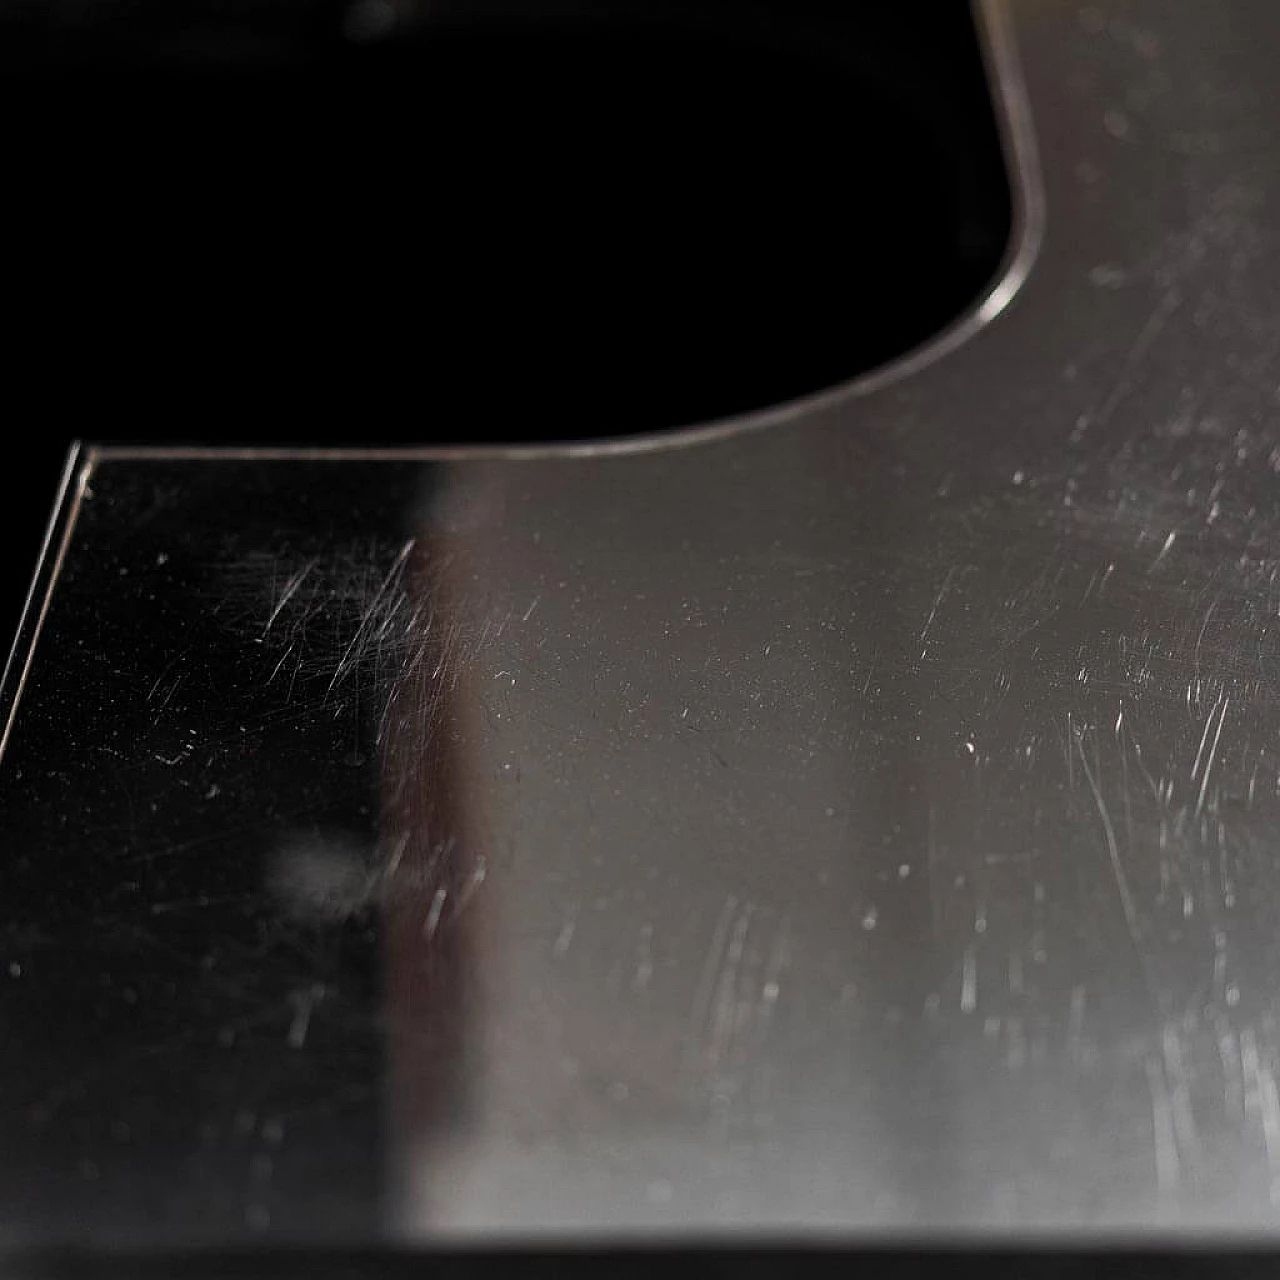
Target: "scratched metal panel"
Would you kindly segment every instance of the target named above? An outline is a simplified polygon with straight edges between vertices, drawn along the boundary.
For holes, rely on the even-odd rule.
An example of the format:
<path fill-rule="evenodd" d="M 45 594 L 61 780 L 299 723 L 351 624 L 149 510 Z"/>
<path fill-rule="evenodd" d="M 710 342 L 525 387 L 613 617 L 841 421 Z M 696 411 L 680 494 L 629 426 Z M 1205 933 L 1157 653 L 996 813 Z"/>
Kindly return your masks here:
<path fill-rule="evenodd" d="M 1092 8 L 1026 3 L 1011 6 L 1042 168 L 1048 231 L 1030 279 L 987 327 L 902 375 L 728 429 L 615 451 L 327 459 L 90 453 L 73 481 L 57 574 L 0 768 L 5 835 L 2 1227 L 6 1240 L 432 1239 L 555 1231 L 924 1234 L 949 1231 L 1273 1231 L 1280 1197 L 1277 839 L 1280 835 L 1280 209 L 1276 10 L 1266 4 L 1150 2 Z"/>

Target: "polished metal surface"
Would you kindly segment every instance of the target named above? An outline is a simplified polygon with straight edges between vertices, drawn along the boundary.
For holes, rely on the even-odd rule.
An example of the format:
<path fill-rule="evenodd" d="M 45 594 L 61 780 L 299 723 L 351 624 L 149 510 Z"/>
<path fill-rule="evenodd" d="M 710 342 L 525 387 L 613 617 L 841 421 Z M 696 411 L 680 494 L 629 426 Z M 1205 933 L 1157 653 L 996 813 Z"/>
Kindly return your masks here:
<path fill-rule="evenodd" d="M 1280 690 L 1280 89 L 1280 10 L 1263 3 L 1066 5 L 1018 0 L 988 12 L 1021 194 L 1021 235 L 994 303 L 891 373 L 746 421 L 604 448 L 318 456 L 89 450 L 77 468 L 27 634 L 41 621 L 4 750 L 2 1227 L 8 1241 L 436 1240 L 689 1233 L 850 1239 L 978 1233 L 1272 1234 L 1280 1222 Z"/>

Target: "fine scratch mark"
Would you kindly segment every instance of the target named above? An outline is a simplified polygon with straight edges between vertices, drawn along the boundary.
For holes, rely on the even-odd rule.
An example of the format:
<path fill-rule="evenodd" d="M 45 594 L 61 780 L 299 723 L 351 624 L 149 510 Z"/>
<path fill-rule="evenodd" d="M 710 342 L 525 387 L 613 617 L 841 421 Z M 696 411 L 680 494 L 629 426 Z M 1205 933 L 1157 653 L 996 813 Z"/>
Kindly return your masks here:
<path fill-rule="evenodd" d="M 1204 638 L 1219 600 L 1215 599 L 1209 606 L 1204 617 L 1198 636 L 1194 651 L 1193 665 L 1198 680 L 1201 669 L 1201 655 Z"/>
<path fill-rule="evenodd" d="M 271 684 L 287 659 L 294 650 L 295 643 L 291 642 L 284 652 L 272 671 L 266 682 L 267 686 Z"/>
<path fill-rule="evenodd" d="M 295 1006 L 294 1015 L 287 1034 L 287 1044 L 294 1049 L 302 1049 L 305 1044 L 315 1001 L 324 994 L 324 987 L 318 984 L 305 991 L 295 992 L 291 997 Z"/>
<path fill-rule="evenodd" d="M 264 637 L 269 633 L 275 621 L 318 562 L 313 558 L 291 576 L 282 592 L 280 597 L 267 620 L 263 632 Z"/>
<path fill-rule="evenodd" d="M 919 642 L 923 643 L 933 622 L 939 607 L 947 593 L 958 568 L 957 564 L 952 566 L 948 571 L 938 592 L 919 636 Z"/>
<path fill-rule="evenodd" d="M 146 696 L 146 701 L 151 702 L 154 698 L 161 684 L 169 674 L 173 667 L 185 657 L 186 651 L 176 656 L 167 663 L 157 677 Z"/>
<path fill-rule="evenodd" d="M 1220 693 L 1219 701 L 1215 703 L 1206 719 L 1196 756 L 1191 771 L 1193 781 L 1199 773 L 1204 750 L 1208 739 L 1210 729 L 1213 723 L 1214 714 L 1219 708 L 1222 695 Z"/>
<path fill-rule="evenodd" d="M 1111 866 L 1123 912 L 1134 947 L 1140 949 L 1138 919 L 1136 909 L 1119 854 L 1115 830 L 1097 779 L 1087 760 L 1083 747 L 1082 738 L 1078 735 L 1076 739 L 1077 750 L 1103 826 Z"/>
<path fill-rule="evenodd" d="M 1166 557 L 1176 541 L 1177 535 L 1176 531 L 1170 531 L 1165 540 L 1160 550 L 1152 564 L 1150 571 L 1154 571 L 1162 562 Z"/>
<path fill-rule="evenodd" d="M 166 711 L 176 692 L 186 678 L 186 672 L 181 672 L 170 687 L 159 708 L 154 723 L 158 723 L 161 715 Z"/>
<path fill-rule="evenodd" d="M 1223 727 L 1230 703 L 1230 694 L 1223 699 L 1221 711 L 1218 718 L 1218 725 L 1205 767 L 1196 809 L 1196 817 L 1200 815 L 1204 806 L 1208 786 Z"/>
<path fill-rule="evenodd" d="M 348 668 L 351 655 L 365 635 L 376 613 L 378 605 L 393 583 L 397 580 L 410 553 L 415 545 L 416 540 L 411 538 L 403 546 L 365 611 L 358 628 L 340 658 L 326 692 L 331 692 Z"/>
<path fill-rule="evenodd" d="M 391 848 L 387 863 L 383 875 L 384 881 L 389 881 L 396 875 L 401 863 L 411 835 L 410 830 L 404 830 L 397 838 Z"/>
<path fill-rule="evenodd" d="M 447 891 L 444 887 L 440 887 L 435 890 L 423 927 L 423 935 L 428 940 L 432 939 L 438 927 L 447 896 Z"/>
<path fill-rule="evenodd" d="M 1102 404 L 1095 412 L 1082 415 L 1071 435 L 1070 440 L 1078 443 L 1089 426 L 1106 424 L 1132 388 L 1141 365 L 1161 331 L 1181 304 L 1182 298 L 1177 289 L 1169 289 L 1159 300 L 1126 356 L 1118 380 Z"/>

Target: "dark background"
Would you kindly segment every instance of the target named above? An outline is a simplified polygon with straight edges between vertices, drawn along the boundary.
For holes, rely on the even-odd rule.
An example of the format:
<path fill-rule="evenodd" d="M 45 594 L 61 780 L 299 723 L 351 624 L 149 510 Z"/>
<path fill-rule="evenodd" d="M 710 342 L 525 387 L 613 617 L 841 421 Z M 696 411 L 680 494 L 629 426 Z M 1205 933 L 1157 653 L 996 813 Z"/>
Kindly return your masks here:
<path fill-rule="evenodd" d="M 973 21 L 959 0 L 908 7 L 776 3 L 432 4 L 429 23 L 404 2 L 393 25 L 385 3 L 46 2 L 0 5 L 0 107 L 8 124 L 2 163 L 9 207 L 4 276 L 10 335 L 2 358 L 7 418 L 25 461 L 10 468 L 0 580 L 0 635 L 12 635 L 69 441 L 373 444 L 553 440 L 672 428 L 767 406 L 842 381 L 921 342 L 972 301 L 996 269 L 1010 230 L 1009 198 Z"/>

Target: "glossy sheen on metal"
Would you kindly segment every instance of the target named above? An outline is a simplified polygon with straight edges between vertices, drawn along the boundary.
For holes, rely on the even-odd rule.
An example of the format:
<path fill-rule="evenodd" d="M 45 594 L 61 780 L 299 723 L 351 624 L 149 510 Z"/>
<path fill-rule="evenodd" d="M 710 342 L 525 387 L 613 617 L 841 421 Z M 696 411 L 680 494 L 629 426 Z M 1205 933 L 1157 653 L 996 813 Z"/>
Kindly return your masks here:
<path fill-rule="evenodd" d="M 1063 1233 L 1272 1235 L 1280 1221 L 1280 581 L 1280 10 L 1265 3 L 1068 5 L 1015 0 L 986 13 L 1022 209 L 1011 267 L 975 316 L 893 370 L 791 407 L 662 439 L 545 450 L 322 455 L 89 450 L 76 462 L 6 690 L 12 712 L 0 773 L 3 825 L 0 1239 L 140 1245 L 696 1235 L 849 1239 Z"/>

